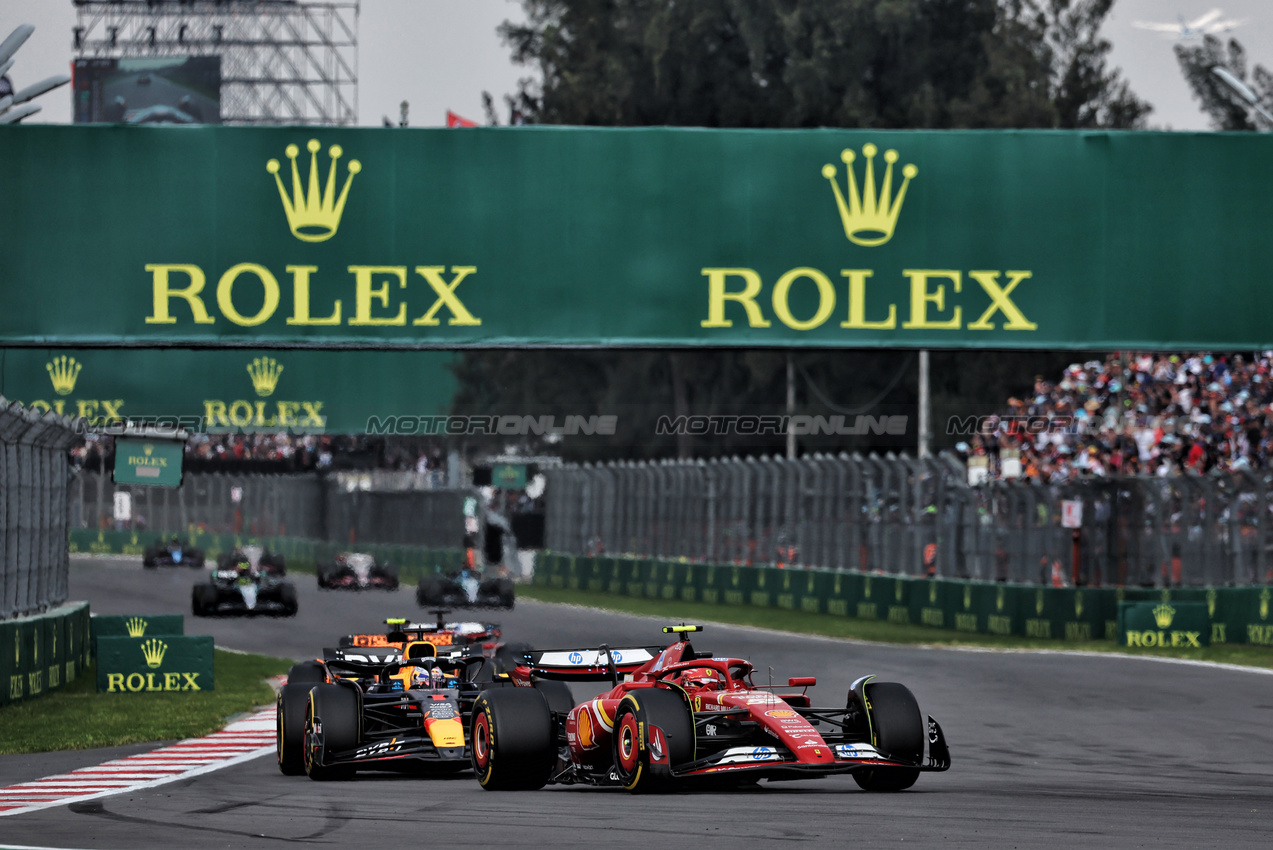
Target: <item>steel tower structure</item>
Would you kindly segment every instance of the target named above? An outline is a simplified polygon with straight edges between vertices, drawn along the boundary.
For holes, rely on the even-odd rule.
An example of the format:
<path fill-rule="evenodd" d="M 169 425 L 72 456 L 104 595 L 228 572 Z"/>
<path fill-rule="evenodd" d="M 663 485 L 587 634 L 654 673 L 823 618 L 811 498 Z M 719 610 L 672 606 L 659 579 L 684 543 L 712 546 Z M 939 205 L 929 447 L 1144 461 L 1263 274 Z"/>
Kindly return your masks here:
<path fill-rule="evenodd" d="M 360 2 L 299 2 L 295 0 L 72 0 L 77 8 L 77 24 L 73 33 L 76 58 L 116 58 L 217 55 L 221 57 L 221 122 L 258 125 L 285 124 L 351 126 L 357 124 L 357 24 Z"/>

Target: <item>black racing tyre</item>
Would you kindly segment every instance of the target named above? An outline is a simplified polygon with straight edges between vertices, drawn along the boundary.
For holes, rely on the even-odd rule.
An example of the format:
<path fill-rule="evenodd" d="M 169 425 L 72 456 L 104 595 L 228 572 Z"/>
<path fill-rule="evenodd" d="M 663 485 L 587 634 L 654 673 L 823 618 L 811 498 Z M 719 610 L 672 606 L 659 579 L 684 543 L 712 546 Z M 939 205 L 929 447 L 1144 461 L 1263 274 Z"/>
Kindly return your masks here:
<path fill-rule="evenodd" d="M 305 774 L 304 748 L 305 736 L 305 721 L 308 708 L 309 690 L 313 687 L 312 683 L 289 683 L 280 688 L 276 704 L 276 753 L 279 769 L 284 775 L 295 776 Z"/>
<path fill-rule="evenodd" d="M 437 607 L 443 604 L 444 589 L 442 580 L 436 577 L 424 577 L 419 580 L 416 593 L 417 603 L 422 607 Z"/>
<path fill-rule="evenodd" d="M 316 573 L 318 589 L 330 589 L 330 577 L 333 566 L 326 564 L 320 564 L 317 568 Z"/>
<path fill-rule="evenodd" d="M 385 589 L 392 590 L 397 590 L 400 584 L 399 577 L 399 568 L 395 565 L 386 563 L 379 568 L 379 572 L 386 580 Z"/>
<path fill-rule="evenodd" d="M 184 550 L 183 562 L 192 568 L 197 569 L 202 569 L 205 565 L 205 555 L 203 550 L 197 549 Z"/>
<path fill-rule="evenodd" d="M 157 567 L 156 559 L 157 555 L 157 551 L 152 549 L 147 549 L 143 556 L 143 568 L 153 568 Z"/>
<path fill-rule="evenodd" d="M 533 688 L 545 696 L 551 710 L 555 713 L 568 714 L 576 704 L 569 687 L 565 682 L 556 680 L 537 679 L 533 680 Z"/>
<path fill-rule="evenodd" d="M 531 790 L 543 787 L 550 778 L 557 759 L 555 727 L 547 699 L 538 689 L 520 688 L 486 690 L 480 693 L 474 704 L 470 726 L 471 758 L 474 770 L 481 785 L 487 790 Z"/>
<path fill-rule="evenodd" d="M 192 612 L 194 616 L 201 617 L 211 616 L 215 609 L 217 594 L 216 588 L 208 584 L 196 584 L 192 589 Z"/>
<path fill-rule="evenodd" d="M 295 616 L 298 610 L 297 592 L 294 585 L 289 582 L 282 584 L 279 588 L 279 600 L 282 607 L 282 616 Z"/>
<path fill-rule="evenodd" d="M 352 766 L 323 764 L 326 754 L 353 749 L 359 742 L 359 714 L 357 694 L 350 686 L 332 683 L 313 685 L 309 692 L 305 721 L 305 743 L 303 751 L 305 772 L 314 780 L 342 780 L 352 778 L 354 771 Z"/>
<path fill-rule="evenodd" d="M 914 696 L 903 684 L 885 682 L 866 684 L 865 692 L 869 706 L 873 745 L 884 754 L 898 760 L 919 764 L 923 761 L 925 725 Z M 919 776 L 919 771 L 901 768 L 879 768 L 852 773 L 853 777 L 861 788 L 868 791 L 887 792 L 901 791 L 912 786 Z"/>
<path fill-rule="evenodd" d="M 615 769 L 624 787 L 635 794 L 668 790 L 672 783 L 670 766 L 692 762 L 695 744 L 693 716 L 683 697 L 678 693 L 668 689 L 657 688 L 628 693 L 621 701 L 615 716 L 612 744 Z"/>
<path fill-rule="evenodd" d="M 496 586 L 496 590 L 499 600 L 499 607 L 513 609 L 515 604 L 515 587 L 513 582 L 509 579 L 505 578 L 497 579 Z"/>
<path fill-rule="evenodd" d="M 297 662 L 289 670 L 286 684 L 298 684 L 305 683 L 310 685 L 327 681 L 326 671 L 321 663 L 315 660 Z"/>
<path fill-rule="evenodd" d="M 265 552 L 261 557 L 260 565 L 264 571 L 276 576 L 280 577 L 286 574 L 285 560 L 283 554 Z"/>
<path fill-rule="evenodd" d="M 494 658 L 495 665 L 500 673 L 509 673 L 520 663 L 525 663 L 522 654 L 531 650 L 531 645 L 524 643 L 514 642 L 505 644 L 497 649 Z"/>

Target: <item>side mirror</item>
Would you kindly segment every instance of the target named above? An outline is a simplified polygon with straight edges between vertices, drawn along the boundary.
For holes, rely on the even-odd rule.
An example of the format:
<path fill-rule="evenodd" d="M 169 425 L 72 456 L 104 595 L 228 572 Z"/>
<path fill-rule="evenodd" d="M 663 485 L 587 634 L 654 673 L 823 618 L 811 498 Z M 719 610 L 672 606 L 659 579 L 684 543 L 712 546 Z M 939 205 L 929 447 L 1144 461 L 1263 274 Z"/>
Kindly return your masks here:
<path fill-rule="evenodd" d="M 788 683 L 789 687 L 800 687 L 805 688 L 815 686 L 817 682 L 816 677 L 795 677 L 789 679 Z"/>

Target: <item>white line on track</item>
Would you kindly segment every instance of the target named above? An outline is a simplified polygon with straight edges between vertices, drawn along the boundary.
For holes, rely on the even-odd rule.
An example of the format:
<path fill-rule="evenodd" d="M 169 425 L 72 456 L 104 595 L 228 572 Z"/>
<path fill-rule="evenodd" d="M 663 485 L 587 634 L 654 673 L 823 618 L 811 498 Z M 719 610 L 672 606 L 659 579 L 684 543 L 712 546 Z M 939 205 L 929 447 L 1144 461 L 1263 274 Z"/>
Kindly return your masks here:
<path fill-rule="evenodd" d="M 236 765 L 275 752 L 275 708 L 271 706 L 260 710 L 204 738 L 186 740 L 152 751 L 0 789 L 0 816 L 19 814 L 71 803 L 154 787 Z M 0 850 L 45 850 L 5 844 L 0 840 Z"/>

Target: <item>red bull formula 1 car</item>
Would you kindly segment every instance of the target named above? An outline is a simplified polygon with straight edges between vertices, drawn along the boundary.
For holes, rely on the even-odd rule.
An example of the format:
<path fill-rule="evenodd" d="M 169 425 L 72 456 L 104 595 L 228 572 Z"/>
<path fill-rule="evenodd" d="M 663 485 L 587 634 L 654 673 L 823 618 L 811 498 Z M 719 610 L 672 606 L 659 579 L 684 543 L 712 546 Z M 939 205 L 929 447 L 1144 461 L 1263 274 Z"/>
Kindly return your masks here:
<path fill-rule="evenodd" d="M 785 687 L 755 685 L 751 661 L 697 652 L 684 637 L 669 646 L 529 651 L 510 675 L 518 688 L 479 693 L 471 714 L 472 761 L 479 783 L 488 790 L 538 788 L 550 783 L 616 785 L 634 792 L 661 791 L 698 783 L 743 784 L 765 778 L 773 780 L 849 774 L 867 791 L 900 791 L 913 785 L 921 772 L 948 770 L 951 757 L 941 728 L 930 715 L 926 722 L 911 692 L 904 685 L 862 677 L 853 683 L 843 706 L 815 707 L 806 692 L 817 682 L 813 677 L 791 678 Z M 542 693 L 527 686 L 544 679 L 611 682 L 614 688 L 565 712 L 555 709 Z M 698 626 L 665 627 L 664 632 L 702 631 Z"/>
<path fill-rule="evenodd" d="M 278 695 L 276 752 L 280 771 L 286 775 L 305 773 L 317 780 L 350 778 L 359 770 L 393 771 L 425 775 L 449 774 L 470 768 L 471 759 L 465 734 L 475 697 L 486 689 L 514 687 L 508 677 L 497 672 L 493 660 L 475 652 L 473 646 L 440 647 L 421 641 L 408 641 L 403 655 L 395 646 L 325 649 L 323 660 L 294 665 Z M 574 703 L 567 686 L 559 681 L 536 682 L 537 693 L 564 712 Z"/>

